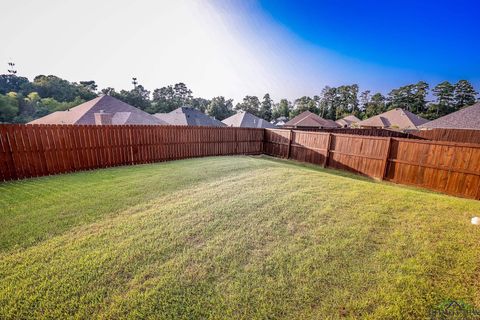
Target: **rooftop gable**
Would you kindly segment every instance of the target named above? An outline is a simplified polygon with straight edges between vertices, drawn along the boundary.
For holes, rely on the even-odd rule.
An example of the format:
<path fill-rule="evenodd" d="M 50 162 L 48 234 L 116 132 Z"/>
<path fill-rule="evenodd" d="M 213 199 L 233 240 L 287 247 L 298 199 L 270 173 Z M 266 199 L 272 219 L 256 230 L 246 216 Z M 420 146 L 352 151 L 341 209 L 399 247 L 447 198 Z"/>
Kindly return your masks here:
<path fill-rule="evenodd" d="M 122 125 L 123 124 L 150 125 L 161 125 L 166 123 L 141 110 L 113 97 L 107 95 L 103 95 L 81 104 L 68 110 L 55 112 L 44 117 L 34 120 L 28 124 L 72 124 L 91 125 L 96 124 L 95 119 L 95 113 L 105 113 L 112 114 L 112 124 Z"/>
<path fill-rule="evenodd" d="M 228 118 L 221 121 L 228 126 L 235 127 L 258 128 L 275 128 L 275 126 L 269 122 L 248 112 L 242 111 Z"/>
<path fill-rule="evenodd" d="M 180 107 L 168 113 L 160 113 L 154 114 L 155 117 L 164 121 L 172 125 L 177 125 L 200 126 L 211 126 L 222 127 L 227 125 L 207 115 L 196 109 L 187 107 Z"/>
<path fill-rule="evenodd" d="M 359 122 L 358 125 L 365 127 L 395 128 L 402 130 L 407 129 L 415 129 L 419 126 L 427 122 L 427 120 L 416 115 L 406 110 L 400 108 L 396 108 L 375 116 Z"/>
<path fill-rule="evenodd" d="M 292 119 L 285 124 L 285 126 L 298 127 L 308 127 L 331 128 L 335 128 L 339 126 L 333 121 L 321 118 L 321 117 L 309 111 L 305 111 Z"/>

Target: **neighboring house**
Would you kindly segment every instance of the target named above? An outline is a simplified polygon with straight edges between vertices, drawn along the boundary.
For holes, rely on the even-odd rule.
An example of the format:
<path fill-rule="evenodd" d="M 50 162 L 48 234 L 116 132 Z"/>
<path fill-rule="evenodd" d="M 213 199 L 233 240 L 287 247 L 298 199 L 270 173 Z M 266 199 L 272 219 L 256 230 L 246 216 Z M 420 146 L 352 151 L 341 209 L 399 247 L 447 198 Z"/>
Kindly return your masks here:
<path fill-rule="evenodd" d="M 444 116 L 432 121 L 426 123 L 420 126 L 421 129 L 439 128 L 456 129 L 471 129 L 480 130 L 480 102 L 478 102 L 473 105 L 469 107 L 464 108 L 457 111 Z"/>
<path fill-rule="evenodd" d="M 196 109 L 187 107 L 180 107 L 168 113 L 159 113 L 152 115 L 161 120 L 166 122 L 171 125 L 194 126 L 208 126 L 223 127 L 227 125 L 207 115 Z"/>
<path fill-rule="evenodd" d="M 272 124 L 277 127 L 281 127 L 281 126 L 285 125 L 285 124 L 288 120 L 288 118 L 283 116 L 281 117 L 280 117 L 272 121 L 271 120 L 271 125 Z"/>
<path fill-rule="evenodd" d="M 275 126 L 269 122 L 250 113 L 242 111 L 226 119 L 222 120 L 223 123 L 228 126 L 233 127 L 256 128 L 275 128 Z"/>
<path fill-rule="evenodd" d="M 381 114 L 372 117 L 362 121 L 358 122 L 358 126 L 362 128 L 380 128 L 398 130 L 415 130 L 421 125 L 422 125 L 429 121 L 420 117 L 406 110 L 400 108 L 396 108 Z"/>
<path fill-rule="evenodd" d="M 166 123 L 139 109 L 108 95 L 104 95 L 81 104 L 66 111 L 57 111 L 38 119 L 32 121 L 27 124 L 66 124 L 89 125 L 165 125 Z"/>
<path fill-rule="evenodd" d="M 356 124 L 362 120 L 359 119 L 354 115 L 350 115 L 336 121 L 337 124 L 343 128 L 349 128 L 356 125 Z"/>
<path fill-rule="evenodd" d="M 300 128 L 309 129 L 330 128 L 336 128 L 340 127 L 334 121 L 325 119 L 309 111 L 305 111 L 284 124 L 284 128 Z"/>

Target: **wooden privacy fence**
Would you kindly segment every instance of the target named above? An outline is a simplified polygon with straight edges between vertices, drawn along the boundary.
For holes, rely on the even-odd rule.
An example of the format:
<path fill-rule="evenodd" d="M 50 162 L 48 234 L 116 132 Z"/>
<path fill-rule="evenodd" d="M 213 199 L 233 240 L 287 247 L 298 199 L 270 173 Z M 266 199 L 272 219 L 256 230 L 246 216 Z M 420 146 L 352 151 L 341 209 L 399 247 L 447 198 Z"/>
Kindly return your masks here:
<path fill-rule="evenodd" d="M 316 128 L 309 128 L 305 129 L 299 128 L 293 128 L 293 130 L 301 131 L 316 132 L 322 132 L 340 134 L 346 134 L 359 135 L 372 136 L 391 137 L 406 138 L 415 137 L 409 133 L 379 128 L 320 128 L 322 129 Z M 422 139 L 423 138 L 414 136 L 418 139 Z M 288 127 L 283 129 L 289 129 Z"/>
<path fill-rule="evenodd" d="M 114 166 L 147 163 L 194 157 L 241 154 L 263 154 L 264 129 L 172 126 L 147 126 L 129 125 L 123 126 L 55 125 L 0 125 L 0 181 L 25 178 Z"/>
<path fill-rule="evenodd" d="M 430 140 L 443 141 L 459 142 L 466 143 L 473 143 L 480 144 L 480 130 L 460 129 L 446 129 L 437 128 L 425 130 L 408 132 L 412 138 L 417 138 Z"/>
<path fill-rule="evenodd" d="M 375 178 L 402 184 L 418 186 L 454 195 L 476 199 L 480 199 L 480 145 L 471 144 L 384 137 L 378 137 L 290 130 L 266 129 L 264 145 L 265 153 L 274 156 L 293 159 L 332 168 L 345 170 Z"/>
<path fill-rule="evenodd" d="M 424 130 L 409 130 L 405 132 L 389 130 L 390 129 L 370 128 L 343 128 L 321 129 L 309 128 L 311 129 L 302 129 L 292 129 L 299 131 L 318 132 L 322 132 L 338 134 L 348 134 L 355 135 L 376 136 L 385 137 L 406 138 L 424 140 L 447 141 L 453 142 L 472 143 L 480 144 L 480 130 L 460 129 L 443 129 L 439 128 Z"/>
<path fill-rule="evenodd" d="M 103 126 L 71 125 L 0 125 L 0 180 L 18 179 L 106 167 L 146 163 L 194 157 L 245 154 L 267 154 L 349 171 L 375 178 L 403 184 L 418 186 L 468 198 L 480 199 L 480 144 L 472 144 L 385 137 L 274 129 L 167 126 Z"/>

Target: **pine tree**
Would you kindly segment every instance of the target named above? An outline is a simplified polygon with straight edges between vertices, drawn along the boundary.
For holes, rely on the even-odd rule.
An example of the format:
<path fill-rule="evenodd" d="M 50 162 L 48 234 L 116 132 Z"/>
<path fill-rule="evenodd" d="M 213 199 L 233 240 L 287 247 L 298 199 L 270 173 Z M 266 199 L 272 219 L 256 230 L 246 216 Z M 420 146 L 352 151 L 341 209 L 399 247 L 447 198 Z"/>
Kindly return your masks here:
<path fill-rule="evenodd" d="M 449 81 L 444 81 L 437 85 L 432 89 L 433 94 L 436 98 L 436 103 L 431 105 L 429 109 L 429 113 L 432 114 L 434 113 L 436 117 L 442 116 L 454 111 L 454 94 L 455 88 Z"/>
<path fill-rule="evenodd" d="M 264 95 L 261 105 L 259 113 L 260 113 L 260 117 L 264 119 L 264 120 L 271 121 L 272 119 L 272 106 L 273 102 L 268 93 Z"/>
<path fill-rule="evenodd" d="M 460 109 L 474 104 L 476 100 L 476 95 L 479 93 L 475 91 L 473 85 L 469 81 L 465 80 L 460 80 L 455 84 L 454 95 L 454 101 L 455 111 Z"/>

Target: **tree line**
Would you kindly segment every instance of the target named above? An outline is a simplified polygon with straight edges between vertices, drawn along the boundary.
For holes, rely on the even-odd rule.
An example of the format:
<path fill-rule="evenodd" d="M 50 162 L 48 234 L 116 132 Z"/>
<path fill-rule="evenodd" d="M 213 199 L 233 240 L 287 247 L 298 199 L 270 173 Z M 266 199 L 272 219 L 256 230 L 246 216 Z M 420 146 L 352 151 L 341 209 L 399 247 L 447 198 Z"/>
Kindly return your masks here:
<path fill-rule="evenodd" d="M 135 82 L 135 86 L 130 90 L 117 91 L 110 87 L 99 90 L 95 81 L 70 82 L 53 75 L 38 75 L 31 81 L 24 77 L 9 73 L 0 75 L 0 122 L 9 123 L 24 123 L 56 111 L 63 111 L 96 97 L 101 93 L 110 95 L 152 114 L 169 112 L 179 107 L 186 106 L 195 108 L 221 121 L 239 111 L 246 111 L 269 121 L 281 118 L 290 119 L 307 110 L 317 114 L 324 118 L 336 120 L 352 113 L 362 120 L 394 108 L 402 108 L 428 119 L 434 119 L 474 104 L 478 93 L 469 81 L 461 80 L 453 84 L 447 81 L 441 82 L 432 88 L 424 81 L 403 86 L 392 90 L 386 95 L 368 90 L 360 92 L 357 84 L 335 87 L 325 86 L 318 95 L 301 97 L 292 101 L 284 98 L 275 103 L 268 93 L 261 97 L 247 95 L 241 101 L 234 105 L 233 100 L 220 96 L 209 99 L 194 97 L 192 92 L 183 82 L 158 88 L 151 92 Z M 429 97 L 434 98 L 430 102 Z"/>

